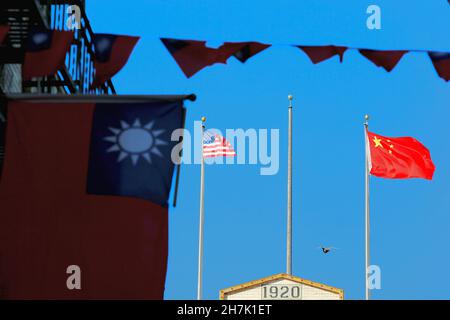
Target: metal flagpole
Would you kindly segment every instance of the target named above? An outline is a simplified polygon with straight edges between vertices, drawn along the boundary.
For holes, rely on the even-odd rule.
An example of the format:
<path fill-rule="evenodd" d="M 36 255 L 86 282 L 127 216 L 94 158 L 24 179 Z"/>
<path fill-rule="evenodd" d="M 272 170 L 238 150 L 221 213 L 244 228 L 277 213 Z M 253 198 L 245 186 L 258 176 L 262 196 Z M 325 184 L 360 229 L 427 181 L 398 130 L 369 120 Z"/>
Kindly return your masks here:
<path fill-rule="evenodd" d="M 364 129 L 365 143 L 365 299 L 370 301 L 369 280 L 369 275 L 370 257 L 369 253 L 370 237 L 370 219 L 369 186 L 369 143 L 367 135 L 369 115 L 365 115 Z"/>
<path fill-rule="evenodd" d="M 204 168 L 203 145 L 203 138 L 205 126 L 204 125 L 206 118 L 202 116 L 201 133 L 201 170 L 200 193 L 200 201 L 199 224 L 199 232 L 198 255 L 198 279 L 197 296 L 197 300 L 202 300 L 202 279 L 203 257 L 203 237 L 204 215 Z"/>
<path fill-rule="evenodd" d="M 288 114 L 288 164 L 287 187 L 287 255 L 286 253 L 287 260 L 286 273 L 291 276 L 292 272 L 292 103 L 293 95 L 288 96 L 289 101 Z"/>
<path fill-rule="evenodd" d="M 173 203 L 173 207 L 176 207 L 177 203 L 177 200 L 179 185 L 180 174 L 182 157 L 183 149 L 181 149 L 180 152 L 179 157 L 179 161 L 177 165 L 176 173 L 176 177 L 174 191 Z M 183 106 L 182 111 L 182 122 L 183 134 L 181 137 L 181 143 L 183 143 L 184 138 L 184 134 L 186 115 L 186 110 Z"/>

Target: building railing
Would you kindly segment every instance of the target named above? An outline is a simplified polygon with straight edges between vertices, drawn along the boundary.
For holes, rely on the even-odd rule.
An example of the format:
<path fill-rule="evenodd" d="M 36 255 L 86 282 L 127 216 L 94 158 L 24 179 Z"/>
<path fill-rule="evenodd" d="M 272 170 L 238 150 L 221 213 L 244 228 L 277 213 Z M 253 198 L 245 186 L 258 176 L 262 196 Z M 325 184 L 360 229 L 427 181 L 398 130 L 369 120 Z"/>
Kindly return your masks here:
<path fill-rule="evenodd" d="M 6 44 L 1 50 L 3 60 L 10 64 L 19 64 L 23 62 L 24 48 L 30 28 L 37 27 L 44 27 L 57 30 L 70 30 L 67 22 L 70 17 L 69 6 L 76 5 L 80 10 L 80 19 L 81 29 L 74 28 L 74 40 L 66 57 L 64 67 L 58 70 L 57 74 L 51 76 L 35 78 L 28 81 L 22 81 L 22 92 L 39 93 L 62 93 L 73 94 L 77 93 L 104 94 L 116 94 L 115 88 L 110 80 L 98 88 L 92 90 L 91 86 L 95 72 L 94 59 L 93 38 L 94 34 L 85 11 L 85 0 L 29 0 L 25 1 L 7 0 L 0 0 L 4 2 L 1 9 L 2 24 L 9 23 L 10 29 Z"/>
<path fill-rule="evenodd" d="M 10 28 L 5 42 L 0 48 L 0 173 L 1 177 L 4 154 L 6 120 L 6 105 L 5 94 L 12 93 L 39 94 L 43 93 L 64 94 L 91 94 L 105 95 L 117 93 L 110 79 L 100 87 L 95 89 L 91 88 L 95 71 L 93 60 L 94 53 L 93 42 L 93 32 L 86 14 L 83 0 L 62 1 L 50 0 L 0 0 L 0 25 L 8 24 Z M 67 21 L 69 17 L 68 8 L 71 4 L 80 7 L 80 18 L 81 28 L 74 30 L 74 40 L 69 51 L 66 55 L 65 64 L 55 75 L 44 77 L 34 78 L 28 81 L 22 81 L 21 70 L 25 53 L 24 49 L 31 28 L 38 27 L 44 27 L 57 30 L 68 30 Z"/>

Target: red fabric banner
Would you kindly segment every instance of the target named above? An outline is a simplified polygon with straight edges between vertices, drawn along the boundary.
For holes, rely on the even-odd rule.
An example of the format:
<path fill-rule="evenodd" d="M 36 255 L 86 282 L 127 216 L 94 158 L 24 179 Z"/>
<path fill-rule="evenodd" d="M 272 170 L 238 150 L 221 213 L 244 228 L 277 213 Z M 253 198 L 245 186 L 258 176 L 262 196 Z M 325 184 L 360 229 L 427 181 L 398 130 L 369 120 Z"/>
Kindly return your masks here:
<path fill-rule="evenodd" d="M 108 57 L 104 62 L 97 58 L 94 61 L 95 70 L 95 75 L 92 87 L 95 88 L 102 85 L 104 83 L 109 80 L 123 68 L 127 62 L 132 52 L 140 37 L 130 36 L 115 36 L 114 40 L 111 43 L 111 48 L 107 48 L 108 53 Z"/>
<path fill-rule="evenodd" d="M 369 146 L 371 167 L 370 173 L 375 176 L 385 178 L 401 179 L 408 178 L 422 178 L 431 180 L 435 171 L 435 167 L 431 159 L 429 150 L 417 140 L 411 137 L 400 137 L 396 138 L 386 137 L 367 131 L 367 142 Z"/>
<path fill-rule="evenodd" d="M 0 298 L 5 299 L 163 299 L 167 260 L 168 222 L 167 208 L 144 200 L 125 197 L 88 195 L 86 191 L 91 128 L 94 104 L 68 103 L 43 104 L 22 102 L 10 102 L 8 106 L 8 121 L 5 160 L 0 186 Z M 66 283 L 70 275 L 66 269 L 73 264 L 81 269 L 81 290 L 68 288 Z"/>
<path fill-rule="evenodd" d="M 9 26 L 7 25 L 0 25 L 0 46 L 3 43 L 6 38 L 7 35 L 9 31 Z"/>
<path fill-rule="evenodd" d="M 243 46 L 237 51 L 232 55 L 241 62 L 244 63 L 250 58 L 264 50 L 270 47 L 270 45 L 264 44 L 257 42 L 243 42 L 239 43 L 235 43 Z"/>
<path fill-rule="evenodd" d="M 199 71 L 208 66 L 218 63 L 226 64 L 227 60 L 233 55 L 243 63 L 253 56 L 269 47 L 270 46 L 256 42 L 226 42 L 218 48 L 210 48 L 206 46 L 206 41 L 182 40 L 162 38 L 161 40 L 173 57 L 186 76 L 186 77 L 190 78 Z"/>
<path fill-rule="evenodd" d="M 450 53 L 436 52 L 429 52 L 428 54 L 437 72 L 440 77 L 447 81 L 450 81 Z"/>
<path fill-rule="evenodd" d="M 226 42 L 218 48 L 210 48 L 206 46 L 206 41 L 188 40 L 161 38 L 161 40 L 184 73 L 189 78 L 204 68 L 217 63 L 221 63 L 225 64 L 228 58 L 233 55 L 243 63 L 248 59 L 271 46 L 269 45 L 256 42 Z M 383 68 L 389 72 L 395 67 L 404 55 L 411 51 L 405 50 L 378 50 L 350 48 L 343 46 L 328 45 L 324 46 L 314 46 L 294 45 L 298 48 L 305 52 L 313 63 L 316 64 L 331 58 L 337 55 L 342 63 L 344 54 L 349 49 L 353 49 L 357 50 L 365 57 L 378 66 Z M 450 53 L 442 52 L 428 52 L 439 76 L 448 81 L 450 80 Z"/>
<path fill-rule="evenodd" d="M 398 63 L 400 61 L 404 54 L 409 51 L 385 51 L 375 50 L 363 49 L 359 49 L 359 52 L 364 56 L 371 61 L 376 65 L 380 67 L 383 67 L 386 71 L 390 72 Z"/>
<path fill-rule="evenodd" d="M 313 63 L 316 64 L 328 59 L 336 55 L 338 55 L 341 63 L 343 60 L 343 56 L 348 47 L 343 47 L 330 45 L 328 46 L 296 46 L 305 52 Z"/>
<path fill-rule="evenodd" d="M 26 51 L 24 62 L 22 69 L 22 73 L 24 80 L 29 80 L 33 77 L 38 77 L 54 75 L 60 68 L 64 66 L 65 58 L 66 54 L 70 47 L 74 36 L 74 32 L 58 31 L 51 31 L 52 36 L 49 44 L 49 48 L 35 51 Z"/>

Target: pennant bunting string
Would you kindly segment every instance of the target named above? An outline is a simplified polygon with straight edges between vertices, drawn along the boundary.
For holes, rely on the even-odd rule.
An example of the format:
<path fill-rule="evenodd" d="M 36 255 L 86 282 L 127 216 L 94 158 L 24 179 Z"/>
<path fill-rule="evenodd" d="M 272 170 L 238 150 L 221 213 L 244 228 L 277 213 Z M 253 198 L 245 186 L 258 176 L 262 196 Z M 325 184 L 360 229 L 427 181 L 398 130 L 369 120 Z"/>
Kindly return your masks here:
<path fill-rule="evenodd" d="M 212 65 L 218 63 L 226 64 L 228 59 L 233 56 L 244 64 L 248 59 L 273 45 L 256 42 L 224 42 L 219 48 L 211 48 L 206 46 L 206 41 L 188 40 L 161 38 L 163 44 L 175 60 L 188 79 L 204 68 Z M 300 49 L 306 54 L 313 64 L 317 64 L 338 55 L 341 64 L 345 53 L 349 49 L 358 50 L 360 54 L 377 66 L 381 67 L 388 72 L 392 71 L 406 53 L 411 52 L 427 52 L 439 76 L 446 81 L 450 81 L 450 52 L 436 52 L 424 50 L 377 50 L 330 45 L 320 46 L 289 45 Z"/>

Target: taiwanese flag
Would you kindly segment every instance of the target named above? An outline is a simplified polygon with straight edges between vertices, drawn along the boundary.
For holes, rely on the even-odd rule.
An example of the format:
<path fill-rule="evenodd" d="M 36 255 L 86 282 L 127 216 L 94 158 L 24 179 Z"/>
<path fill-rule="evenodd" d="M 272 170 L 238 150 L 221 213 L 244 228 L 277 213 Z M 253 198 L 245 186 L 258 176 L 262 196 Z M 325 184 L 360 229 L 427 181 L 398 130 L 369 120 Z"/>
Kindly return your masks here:
<path fill-rule="evenodd" d="M 29 80 L 33 77 L 40 77 L 53 75 L 64 65 L 66 53 L 69 49 L 74 36 L 74 32 L 42 29 L 43 30 L 34 30 L 29 33 L 22 73 L 24 80 Z"/>
<path fill-rule="evenodd" d="M 440 77 L 447 81 L 450 81 L 450 53 L 440 52 L 428 52 L 429 56 L 437 72 Z"/>
<path fill-rule="evenodd" d="M 348 47 L 328 45 L 329 46 L 296 46 L 305 52 L 313 63 L 316 64 L 328 59 L 336 55 L 340 56 L 339 57 L 341 63 L 343 60 L 343 56 Z"/>
<path fill-rule="evenodd" d="M 0 25 L 0 46 L 3 43 L 6 38 L 7 35 L 9 31 L 9 26 L 7 25 Z"/>
<path fill-rule="evenodd" d="M 380 67 L 383 67 L 386 71 L 390 72 L 397 64 L 400 61 L 404 54 L 409 51 L 401 51 L 397 50 L 385 51 L 365 49 L 359 49 L 359 52 L 364 56 L 371 61 L 376 65 Z"/>
<path fill-rule="evenodd" d="M 242 42 L 240 43 L 234 43 L 241 46 L 242 46 L 239 50 L 234 53 L 233 56 L 241 62 L 244 63 L 250 58 L 264 50 L 270 47 L 270 45 L 264 44 L 257 42 Z M 225 45 L 227 44 L 226 42 Z"/>
<path fill-rule="evenodd" d="M 48 102 L 10 101 L 8 105 L 8 120 L 5 159 L 0 185 L 0 299 L 163 299 L 168 251 L 168 213 L 167 202 L 174 165 L 171 159 L 171 150 L 175 143 L 169 139 L 173 130 L 181 127 L 183 110 L 182 101 L 116 102 L 112 103 L 78 102 L 67 99 Z M 82 290 L 68 289 L 67 283 L 71 274 L 67 272 L 68 266 L 77 266 L 81 270 L 80 285 Z"/>
<path fill-rule="evenodd" d="M 188 79 L 199 71 L 208 66 L 218 63 L 225 64 L 229 57 L 244 47 L 240 44 L 229 43 L 218 48 L 210 48 L 206 46 L 206 41 L 184 40 L 161 38 L 162 43 L 173 57 Z"/>
<path fill-rule="evenodd" d="M 417 140 L 411 137 L 402 137 L 394 138 L 381 136 L 371 132 L 367 131 L 367 141 L 369 153 L 369 160 L 370 174 L 378 177 L 395 179 L 416 178 L 432 179 L 435 167 L 431 159 L 429 150 Z"/>
<path fill-rule="evenodd" d="M 226 64 L 227 60 L 232 56 L 234 56 L 243 63 L 256 54 L 269 47 L 270 46 L 256 42 L 226 42 L 218 48 L 211 48 L 206 46 L 206 41 L 184 40 L 161 38 L 162 43 L 173 57 L 188 79 L 205 67 L 218 63 Z"/>
<path fill-rule="evenodd" d="M 122 69 L 127 62 L 134 48 L 140 37 L 115 35 L 111 34 L 95 34 L 93 40 L 95 52 L 95 57 L 94 64 L 96 72 L 92 87 L 97 87 L 109 80 Z"/>

